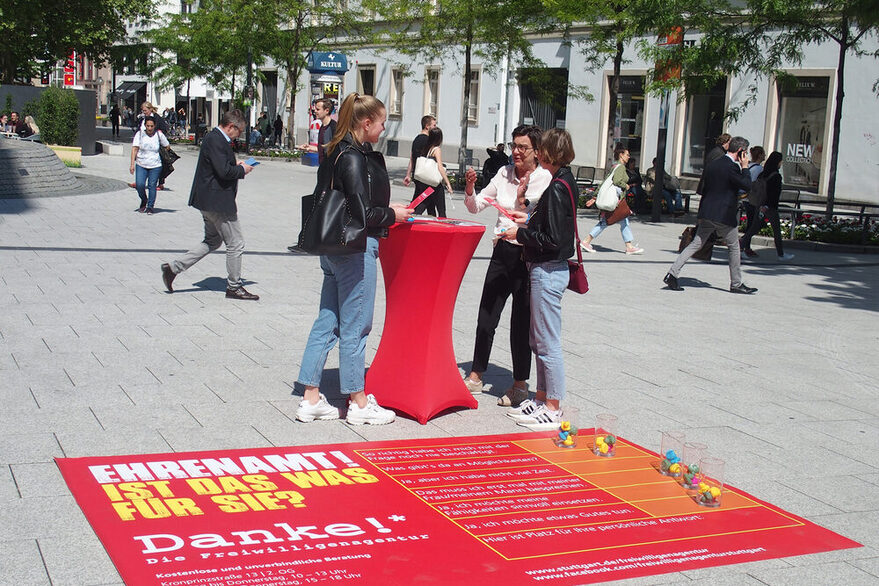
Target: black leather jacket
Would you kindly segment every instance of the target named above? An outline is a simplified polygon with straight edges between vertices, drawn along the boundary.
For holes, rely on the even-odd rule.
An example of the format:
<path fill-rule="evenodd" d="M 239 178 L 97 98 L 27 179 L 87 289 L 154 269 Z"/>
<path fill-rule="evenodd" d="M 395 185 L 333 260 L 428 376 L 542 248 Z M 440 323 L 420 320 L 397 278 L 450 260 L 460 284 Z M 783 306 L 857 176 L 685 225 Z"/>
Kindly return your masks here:
<path fill-rule="evenodd" d="M 370 143 L 356 144 L 350 132 L 324 160 L 318 171 L 318 186 L 314 193 L 318 193 L 325 187 L 330 185 L 348 194 L 356 194 L 363 202 L 366 212 L 367 232 L 370 237 L 387 237 L 387 227 L 395 223 L 395 212 L 389 207 L 390 197 L 390 183 L 382 153 L 372 150 Z"/>
<path fill-rule="evenodd" d="M 542 195 L 530 217 L 527 227 L 519 228 L 515 239 L 523 245 L 523 257 L 526 262 L 543 262 L 569 259 L 574 253 L 574 233 L 575 211 L 572 207 L 571 193 L 562 181 L 566 182 L 571 189 L 576 189 L 576 181 L 568 167 L 562 167 L 554 176 L 552 181 Z"/>

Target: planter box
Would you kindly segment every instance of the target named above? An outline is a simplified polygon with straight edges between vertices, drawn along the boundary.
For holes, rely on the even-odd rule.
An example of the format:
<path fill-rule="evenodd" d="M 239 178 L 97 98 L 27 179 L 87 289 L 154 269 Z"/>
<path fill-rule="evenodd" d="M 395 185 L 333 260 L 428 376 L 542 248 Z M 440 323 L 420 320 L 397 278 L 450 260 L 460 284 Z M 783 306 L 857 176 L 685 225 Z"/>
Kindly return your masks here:
<path fill-rule="evenodd" d="M 51 149 L 52 149 L 61 160 L 66 163 L 71 163 L 81 167 L 81 147 L 53 145 L 46 145 Z"/>

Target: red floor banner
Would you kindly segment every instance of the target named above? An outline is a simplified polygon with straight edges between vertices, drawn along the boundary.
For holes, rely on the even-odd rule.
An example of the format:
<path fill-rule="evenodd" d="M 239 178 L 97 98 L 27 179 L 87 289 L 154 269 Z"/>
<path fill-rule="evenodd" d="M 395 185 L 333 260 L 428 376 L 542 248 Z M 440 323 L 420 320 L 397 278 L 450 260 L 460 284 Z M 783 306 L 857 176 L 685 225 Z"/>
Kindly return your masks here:
<path fill-rule="evenodd" d="M 726 485 L 719 508 L 698 505 L 698 493 L 686 491 L 676 479 L 658 473 L 658 455 L 619 437 L 613 458 L 594 456 L 582 431 L 575 449 L 556 447 L 551 433 L 411 440 L 282 448 L 62 459 L 56 461 L 70 489 L 128 586 L 291 586 L 328 583 L 391 585 L 434 584 L 472 585 L 541 583 L 573 585 L 855 547 L 861 545 Z"/>

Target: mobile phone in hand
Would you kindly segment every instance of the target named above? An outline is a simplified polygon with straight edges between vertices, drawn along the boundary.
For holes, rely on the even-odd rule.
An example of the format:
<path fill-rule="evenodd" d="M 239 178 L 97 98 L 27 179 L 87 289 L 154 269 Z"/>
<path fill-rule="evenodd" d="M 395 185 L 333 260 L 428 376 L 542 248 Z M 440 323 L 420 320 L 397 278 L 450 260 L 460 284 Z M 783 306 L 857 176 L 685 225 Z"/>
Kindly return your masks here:
<path fill-rule="evenodd" d="M 260 164 L 260 162 L 256 161 L 254 157 L 251 157 L 243 162 L 248 165 L 251 166 L 255 166 Z"/>

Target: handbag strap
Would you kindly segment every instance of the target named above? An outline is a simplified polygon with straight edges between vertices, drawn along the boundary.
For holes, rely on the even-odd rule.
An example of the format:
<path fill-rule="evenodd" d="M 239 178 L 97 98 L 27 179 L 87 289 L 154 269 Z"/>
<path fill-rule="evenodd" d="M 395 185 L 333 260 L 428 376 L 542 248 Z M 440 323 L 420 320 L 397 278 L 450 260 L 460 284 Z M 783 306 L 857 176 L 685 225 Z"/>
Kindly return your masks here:
<path fill-rule="evenodd" d="M 569 193 L 571 199 L 575 233 L 576 241 L 576 248 L 578 263 L 582 265 L 582 252 L 580 246 L 580 241 L 577 220 L 577 207 L 575 203 L 572 190 L 569 184 L 564 180 L 560 178 L 556 178 L 555 180 L 565 185 Z"/>

